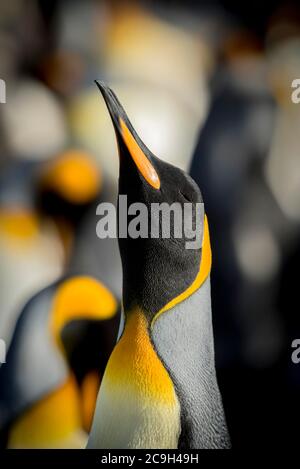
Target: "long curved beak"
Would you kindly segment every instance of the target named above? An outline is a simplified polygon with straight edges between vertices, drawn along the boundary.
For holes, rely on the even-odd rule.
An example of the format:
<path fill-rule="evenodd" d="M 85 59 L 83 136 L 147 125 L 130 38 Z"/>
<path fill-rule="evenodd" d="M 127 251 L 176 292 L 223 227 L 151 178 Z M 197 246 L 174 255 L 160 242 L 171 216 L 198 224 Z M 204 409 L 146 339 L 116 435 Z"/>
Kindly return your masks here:
<path fill-rule="evenodd" d="M 155 189 L 160 189 L 160 179 L 151 161 L 150 152 L 138 136 L 129 119 L 125 111 L 113 91 L 103 82 L 99 80 L 94 80 L 101 92 L 106 104 L 112 120 L 115 129 L 116 135 L 119 145 L 119 150 L 120 158 L 122 155 L 122 144 L 124 144 L 140 173 L 148 183 L 150 185 Z"/>

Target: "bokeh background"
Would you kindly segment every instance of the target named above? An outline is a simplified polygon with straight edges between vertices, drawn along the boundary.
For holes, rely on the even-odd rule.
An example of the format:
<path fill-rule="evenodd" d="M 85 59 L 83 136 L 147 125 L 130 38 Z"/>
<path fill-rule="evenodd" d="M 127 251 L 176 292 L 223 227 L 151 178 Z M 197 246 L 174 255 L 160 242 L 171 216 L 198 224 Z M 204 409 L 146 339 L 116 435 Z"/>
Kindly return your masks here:
<path fill-rule="evenodd" d="M 183 1 L 11 0 L 0 4 L 0 78 L 6 81 L 6 103 L 0 105 L 0 335 L 9 344 L 21 306 L 35 293 L 68 271 L 98 275 L 95 216 L 86 228 L 81 217 L 99 189 L 104 200 L 114 200 L 118 174 L 115 138 L 108 114 L 94 83 L 96 77 L 107 81 L 118 95 L 139 134 L 154 153 L 190 172 L 202 191 L 210 224 L 213 254 L 212 293 L 217 372 L 233 446 L 237 448 L 297 444 L 300 419 L 300 365 L 291 363 L 292 341 L 300 337 L 299 280 L 300 246 L 300 106 L 291 102 L 291 82 L 300 76 L 300 10 L 295 3 L 276 1 L 267 2 Z M 65 210 L 57 213 L 48 199 L 49 191 L 59 192 L 60 199 L 67 199 Z M 116 292 L 120 287 L 118 260 L 114 260 L 117 266 L 111 282 Z M 65 164 L 68 169 L 66 175 L 58 169 Z"/>

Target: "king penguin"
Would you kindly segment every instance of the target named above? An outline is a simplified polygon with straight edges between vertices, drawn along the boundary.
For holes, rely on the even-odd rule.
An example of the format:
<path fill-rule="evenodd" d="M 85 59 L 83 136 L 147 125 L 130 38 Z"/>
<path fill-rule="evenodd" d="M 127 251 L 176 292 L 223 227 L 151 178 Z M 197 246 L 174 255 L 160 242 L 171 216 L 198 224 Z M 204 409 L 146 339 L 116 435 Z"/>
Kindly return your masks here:
<path fill-rule="evenodd" d="M 126 195 L 128 206 L 137 202 L 143 203 L 150 211 L 152 204 L 192 203 L 189 222 L 195 223 L 196 209 L 201 206 L 201 231 L 202 247 L 195 249 L 186 249 L 187 236 L 176 238 L 171 234 L 169 239 L 162 237 L 118 237 L 123 270 L 123 310 L 118 341 L 109 359 L 99 391 L 95 413 L 87 448 L 230 448 L 230 442 L 215 370 L 210 288 L 211 253 L 207 218 L 204 212 L 202 196 L 197 185 L 186 173 L 154 156 L 138 136 L 113 91 L 102 82 L 96 81 L 105 101 L 114 126 L 118 143 L 120 161 L 119 178 L 119 195 Z M 156 223 L 162 224 L 157 218 Z"/>
<path fill-rule="evenodd" d="M 15 448 L 77 448 L 84 447 L 86 443 L 86 434 L 83 430 L 85 409 L 81 406 L 81 392 L 74 373 L 69 364 L 63 337 L 64 328 L 76 321 L 108 322 L 114 319 L 118 305 L 113 295 L 103 284 L 91 277 L 83 276 L 73 276 L 60 280 L 36 294 L 25 306 L 20 314 L 8 352 L 6 363 L 0 367 L 0 430 L 7 435 L 7 446 Z"/>

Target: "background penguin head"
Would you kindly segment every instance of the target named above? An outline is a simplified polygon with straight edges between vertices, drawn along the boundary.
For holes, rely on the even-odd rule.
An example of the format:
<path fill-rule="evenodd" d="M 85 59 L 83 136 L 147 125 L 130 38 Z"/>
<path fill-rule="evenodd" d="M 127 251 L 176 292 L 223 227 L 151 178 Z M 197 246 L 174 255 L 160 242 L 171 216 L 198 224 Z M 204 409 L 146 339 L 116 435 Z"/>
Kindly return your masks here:
<path fill-rule="evenodd" d="M 53 216 L 62 216 L 67 217 L 75 223 L 87 206 L 96 199 L 101 189 L 102 180 L 99 168 L 93 160 L 89 153 L 82 150 L 70 149 L 57 156 L 44 167 L 40 174 L 39 187 L 39 194 L 41 201 L 41 206 L 45 212 Z"/>
<path fill-rule="evenodd" d="M 72 276 L 60 280 L 37 294 L 25 305 L 19 317 L 7 356 L 7 363 L 0 367 L 0 444 L 2 431 L 4 437 L 9 433 L 9 445 L 16 446 L 36 447 L 56 443 L 60 440 L 62 434 L 78 427 L 88 429 L 91 421 L 98 389 L 100 376 L 95 374 L 93 363 L 86 367 L 87 374 L 78 382 L 78 377 L 69 360 L 68 350 L 65 346 L 64 329 L 74 322 L 87 321 L 94 324 L 109 321 L 115 316 L 118 305 L 113 295 L 101 282 L 89 276 Z M 90 361 L 86 355 L 77 329 L 73 335 L 69 329 L 68 339 L 82 356 L 82 361 Z M 102 337 L 96 333 L 100 331 L 95 327 L 94 341 L 101 341 Z"/>
<path fill-rule="evenodd" d="M 101 172 L 89 153 L 82 150 L 74 149 L 69 149 L 59 155 L 43 167 L 38 176 L 36 196 L 36 204 L 38 209 L 43 216 L 54 220 L 66 249 L 67 255 L 73 238 L 74 232 L 79 226 L 89 209 L 96 201 L 101 191 L 102 185 L 102 177 Z"/>
<path fill-rule="evenodd" d="M 182 293 L 191 285 L 199 270 L 201 255 L 201 241 L 198 249 L 186 249 L 186 242 L 190 240 L 182 228 L 182 237 L 174 238 L 174 218 L 170 217 L 170 238 L 154 238 L 150 236 L 150 221 L 151 207 L 153 203 L 179 204 L 182 208 L 184 204 L 191 203 L 192 207 L 189 217 L 185 217 L 185 225 L 195 229 L 196 221 L 196 203 L 200 204 L 197 209 L 201 206 L 200 227 L 201 233 L 198 239 L 202 240 L 204 221 L 203 203 L 200 191 L 195 182 L 183 171 L 157 158 L 144 144 L 136 133 L 125 112 L 112 90 L 102 83 L 97 81 L 98 86 L 104 98 L 111 116 L 117 137 L 120 159 L 119 186 L 119 195 L 127 195 L 127 207 L 137 202 L 142 203 L 147 207 L 148 215 L 148 238 L 138 237 L 134 239 L 130 237 L 122 238 L 119 232 L 119 244 L 123 267 L 123 301 L 125 310 L 138 306 L 142 309 L 150 320 L 159 310 L 175 297 Z M 161 228 L 161 220 L 158 216 L 155 221 Z M 122 208 L 119 200 L 119 218 L 122 213 Z M 130 225 L 130 215 L 127 221 Z"/>

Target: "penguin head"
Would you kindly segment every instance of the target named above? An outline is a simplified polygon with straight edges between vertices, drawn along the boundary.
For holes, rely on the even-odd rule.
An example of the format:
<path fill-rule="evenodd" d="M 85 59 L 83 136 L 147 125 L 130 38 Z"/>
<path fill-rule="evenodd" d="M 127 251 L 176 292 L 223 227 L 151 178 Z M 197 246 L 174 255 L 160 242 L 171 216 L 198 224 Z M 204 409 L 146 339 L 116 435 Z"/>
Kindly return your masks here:
<path fill-rule="evenodd" d="M 87 209 L 97 198 L 101 190 L 102 183 L 100 171 L 90 154 L 82 150 L 74 149 L 70 149 L 63 152 L 43 166 L 38 178 L 37 191 L 38 206 L 44 214 L 54 218 L 67 221 L 75 226 L 81 219 Z"/>
<path fill-rule="evenodd" d="M 89 153 L 78 149 L 70 149 L 63 152 L 44 165 L 38 173 L 37 178 L 35 198 L 36 208 L 43 219 L 54 222 L 57 228 L 64 248 L 66 261 L 69 260 L 75 236 L 82 225 L 82 222 L 98 198 L 102 188 L 102 178 L 100 170 Z"/>
<path fill-rule="evenodd" d="M 20 314 L 7 355 L 7 363 L 0 367 L 0 434 L 10 431 L 9 444 L 14 446 L 43 447 L 56 443 L 65 435 L 83 423 L 87 429 L 91 420 L 99 383 L 92 374 L 89 365 L 93 366 L 81 340 L 84 326 L 88 323 L 94 326 L 95 333 L 89 340 L 101 341 L 98 325 L 109 321 L 116 316 L 118 304 L 113 295 L 100 281 L 88 276 L 72 276 L 61 279 L 38 293 L 26 304 Z M 81 360 L 70 360 L 70 344 L 81 355 Z M 81 373 L 86 372 L 86 378 L 90 375 L 88 380 L 77 381 L 77 366 L 81 366 Z M 64 333 L 72 323 L 75 327 L 68 331 L 68 338 Z M 101 352 L 100 343 L 97 352 Z"/>
<path fill-rule="evenodd" d="M 96 81 L 105 101 L 113 122 L 118 144 L 120 161 L 119 180 L 119 196 L 127 195 L 127 207 L 131 207 L 133 216 L 128 211 L 128 232 L 132 220 L 139 214 L 148 217 L 148 228 L 146 236 L 133 237 L 129 235 L 123 237 L 120 233 L 123 213 L 124 209 L 119 198 L 119 245 L 123 268 L 123 303 L 125 312 L 137 307 L 141 308 L 149 321 L 167 304 L 188 289 L 197 276 L 201 260 L 204 219 L 203 201 L 199 188 L 189 175 L 180 169 L 156 157 L 146 146 L 138 136 L 123 108 L 112 90 L 102 82 Z M 162 217 L 160 212 L 157 216 L 157 204 L 166 204 L 170 207 L 176 204 L 182 212 L 181 236 L 175 236 L 175 229 L 174 224 L 178 222 L 170 211 L 170 236 L 162 236 Z M 198 227 L 197 237 L 200 241 L 199 246 L 193 249 L 188 249 L 187 244 L 191 239 L 191 233 Z M 152 227 L 157 231 L 159 227 L 159 236 L 153 236 L 151 232 Z M 146 208 L 139 212 L 139 206 L 131 205 L 137 203 L 141 204 Z M 189 205 L 189 209 L 184 213 L 184 205 Z"/>

